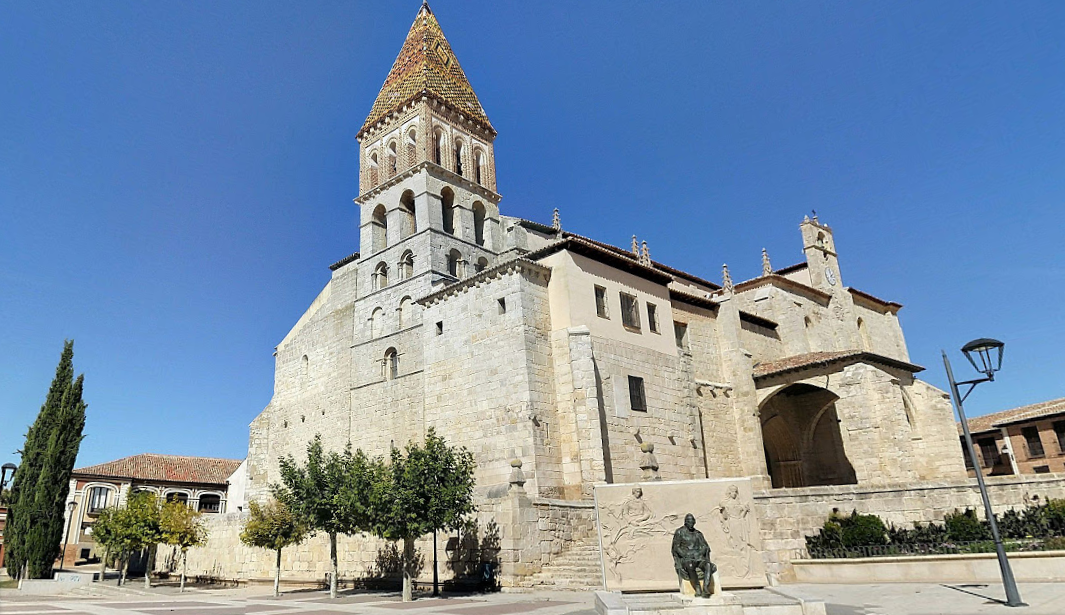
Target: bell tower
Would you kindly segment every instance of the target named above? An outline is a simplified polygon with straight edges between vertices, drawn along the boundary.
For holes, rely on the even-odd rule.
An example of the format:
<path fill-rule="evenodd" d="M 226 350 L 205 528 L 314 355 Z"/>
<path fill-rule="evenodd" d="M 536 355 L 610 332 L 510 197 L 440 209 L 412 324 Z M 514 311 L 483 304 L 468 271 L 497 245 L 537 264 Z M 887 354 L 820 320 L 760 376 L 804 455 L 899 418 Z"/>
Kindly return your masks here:
<path fill-rule="evenodd" d="M 389 269 L 400 267 L 399 276 L 386 274 L 388 282 L 430 272 L 433 287 L 467 277 L 489 265 L 501 247 L 493 142 L 496 134 L 428 3 L 424 1 L 357 137 L 360 157 L 360 194 L 355 200 L 360 207 L 360 259 L 371 260 L 402 243 L 413 253 L 412 267 L 385 254 L 382 267 Z M 371 275 L 371 289 L 380 286 Z"/>

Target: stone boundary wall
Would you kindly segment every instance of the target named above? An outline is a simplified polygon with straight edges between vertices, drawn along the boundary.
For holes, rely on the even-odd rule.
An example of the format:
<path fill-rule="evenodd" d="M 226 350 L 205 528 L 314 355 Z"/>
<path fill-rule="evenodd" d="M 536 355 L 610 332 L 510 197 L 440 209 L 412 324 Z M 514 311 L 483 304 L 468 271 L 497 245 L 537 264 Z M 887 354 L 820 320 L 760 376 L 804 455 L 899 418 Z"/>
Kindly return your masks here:
<path fill-rule="evenodd" d="M 928 555 L 924 556 L 802 560 L 793 562 L 797 583 L 842 583 L 865 584 L 896 583 L 1001 583 L 1001 573 L 995 553 Z M 1060 583 L 1065 576 L 1065 551 L 1047 551 L 1043 552 L 1015 552 L 1008 555 L 1012 571 L 1018 582 Z"/>
<path fill-rule="evenodd" d="M 595 539 L 595 511 L 592 502 L 529 498 L 524 489 L 511 487 L 506 493 L 480 501 L 472 518 L 476 523 L 476 531 L 440 533 L 437 540 L 439 578 L 441 582 L 478 583 L 483 578 L 484 564 L 491 564 L 497 583 L 503 588 L 519 586 L 525 578 L 539 571 L 569 545 Z M 232 583 L 267 581 L 273 579 L 275 560 L 273 551 L 245 546 L 239 538 L 248 513 L 231 513 L 203 518 L 209 534 L 206 546 L 189 549 L 187 576 Z M 342 584 L 388 585 L 398 583 L 399 544 L 363 535 L 349 536 L 340 535 L 338 539 L 339 576 Z M 320 533 L 301 544 L 282 550 L 282 583 L 325 584 L 330 571 L 328 535 Z M 414 544 L 422 560 L 418 581 L 432 581 L 433 541 L 428 535 Z M 171 547 L 159 545 L 154 570 L 174 574 L 180 571 L 180 555 Z"/>
<path fill-rule="evenodd" d="M 590 501 L 568 501 L 537 498 L 531 502 L 536 511 L 542 564 L 547 564 L 570 545 L 588 542 L 598 543 L 596 524 L 596 515 L 594 503 Z"/>
<path fill-rule="evenodd" d="M 834 510 L 846 513 L 856 510 L 861 513 L 876 514 L 886 522 L 909 527 L 915 522 L 941 521 L 946 513 L 972 506 L 983 515 L 981 498 L 974 478 L 952 481 L 940 481 L 871 487 L 856 485 L 816 487 L 771 490 L 755 492 L 754 497 L 760 520 L 767 571 L 773 582 L 793 582 L 796 576 L 791 561 L 808 557 L 805 546 L 805 536 L 815 533 Z M 991 501 L 996 513 L 1030 504 L 1045 502 L 1048 498 L 1065 498 L 1065 474 L 990 477 L 986 478 Z"/>

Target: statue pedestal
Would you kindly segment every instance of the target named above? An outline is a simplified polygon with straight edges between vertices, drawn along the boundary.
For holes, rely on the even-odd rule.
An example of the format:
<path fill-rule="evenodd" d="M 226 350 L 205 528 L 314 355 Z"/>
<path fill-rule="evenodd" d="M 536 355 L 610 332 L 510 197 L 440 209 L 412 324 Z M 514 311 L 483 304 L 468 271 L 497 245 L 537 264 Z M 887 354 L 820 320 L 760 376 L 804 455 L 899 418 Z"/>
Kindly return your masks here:
<path fill-rule="evenodd" d="M 765 590 L 748 590 L 733 592 L 719 592 L 708 598 L 685 596 L 678 593 L 638 593 L 624 594 L 620 592 L 596 591 L 596 611 L 598 615 L 768 615 L 826 615 L 824 602 L 808 602 L 775 591 Z"/>

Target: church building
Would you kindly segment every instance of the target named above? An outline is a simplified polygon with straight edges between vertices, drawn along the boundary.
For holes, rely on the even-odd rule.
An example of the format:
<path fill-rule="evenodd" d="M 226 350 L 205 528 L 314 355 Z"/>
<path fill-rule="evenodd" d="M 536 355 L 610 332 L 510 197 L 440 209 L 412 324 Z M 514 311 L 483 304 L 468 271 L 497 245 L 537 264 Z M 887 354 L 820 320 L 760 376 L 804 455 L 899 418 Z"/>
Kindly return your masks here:
<path fill-rule="evenodd" d="M 478 501 L 516 551 L 505 582 L 519 585 L 571 545 L 588 539 L 575 529 L 542 536 L 551 519 L 575 528 L 587 517 L 594 484 L 751 476 L 754 489 L 769 492 L 804 487 L 847 485 L 865 486 L 964 478 L 966 474 L 948 397 L 916 376 L 923 368 L 911 362 L 898 316 L 901 305 L 848 285 L 831 227 L 814 217 L 801 220 L 796 237 L 803 259 L 776 269 L 763 251 L 761 276 L 734 283 L 726 267 L 710 279 L 653 260 L 645 242 L 619 248 L 564 230 L 557 210 L 550 225 L 507 216 L 498 185 L 493 145 L 497 134 L 428 5 L 422 6 L 359 134 L 358 252 L 331 265 L 331 278 L 277 347 L 273 400 L 250 425 L 248 499 L 262 499 L 279 479 L 278 457 L 303 457 L 308 441 L 319 433 L 328 449 L 354 446 L 374 455 L 422 438 L 429 428 L 475 455 Z M 519 530 L 501 503 L 516 485 L 545 521 L 539 529 Z"/>

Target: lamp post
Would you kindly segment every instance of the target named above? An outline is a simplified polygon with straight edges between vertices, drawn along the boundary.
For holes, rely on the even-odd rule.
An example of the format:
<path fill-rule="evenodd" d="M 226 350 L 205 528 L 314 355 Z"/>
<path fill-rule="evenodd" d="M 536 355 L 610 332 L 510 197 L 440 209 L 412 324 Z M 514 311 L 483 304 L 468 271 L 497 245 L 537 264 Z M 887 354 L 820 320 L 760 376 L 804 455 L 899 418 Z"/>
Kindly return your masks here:
<path fill-rule="evenodd" d="M 77 501 L 72 500 L 67 504 L 68 516 L 68 520 L 64 543 L 61 565 L 61 570 L 65 568 L 65 560 L 73 518 L 74 512 L 77 506 Z"/>
<path fill-rule="evenodd" d="M 3 464 L 0 468 L 0 490 L 1 492 L 7 483 L 7 475 L 9 471 L 13 478 L 15 473 L 17 470 L 17 466 L 11 462 Z"/>
<path fill-rule="evenodd" d="M 994 375 L 1001 367 L 1004 343 L 990 338 L 981 338 L 965 344 L 961 350 L 976 370 L 985 376 L 961 382 L 955 382 L 950 362 L 945 351 L 942 352 L 945 369 L 951 389 L 952 399 L 961 422 L 966 448 L 975 472 L 987 519 L 991 529 L 1002 579 L 1006 595 L 1006 607 L 1028 606 L 1021 599 L 1001 538 L 984 479 L 976 454 L 963 406 L 963 402 L 979 383 L 994 381 Z M 959 391 L 959 385 L 968 385 L 968 389 L 963 396 Z"/>

